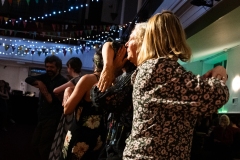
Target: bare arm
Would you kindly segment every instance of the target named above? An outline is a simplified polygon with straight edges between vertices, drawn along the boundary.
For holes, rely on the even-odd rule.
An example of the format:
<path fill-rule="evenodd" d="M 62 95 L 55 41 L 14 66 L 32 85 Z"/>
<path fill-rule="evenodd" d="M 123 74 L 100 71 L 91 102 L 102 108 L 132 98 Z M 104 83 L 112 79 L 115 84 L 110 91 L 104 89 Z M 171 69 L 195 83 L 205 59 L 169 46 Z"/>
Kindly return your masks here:
<path fill-rule="evenodd" d="M 74 87 L 67 87 L 64 92 L 64 94 L 62 103 L 63 107 L 72 93 L 74 89 Z"/>
<path fill-rule="evenodd" d="M 124 58 L 125 54 L 126 54 L 126 50 L 124 46 L 121 48 L 119 50 L 115 59 L 114 58 L 114 51 L 112 47 L 112 43 L 111 42 L 107 42 L 103 45 L 102 52 L 104 64 L 103 70 L 101 73 L 99 81 L 97 85 L 100 91 L 104 92 L 105 90 L 111 86 L 114 81 L 116 76 L 115 73 L 117 73 L 123 66 L 127 60 L 128 59 Z"/>
<path fill-rule="evenodd" d="M 64 105 L 64 114 L 71 114 L 74 110 L 75 108 L 81 100 L 83 98 L 85 98 L 85 95 L 89 95 L 90 90 L 95 83 L 97 83 L 97 81 L 96 76 L 92 74 L 87 74 L 89 75 L 83 75 L 85 76 L 81 77 L 74 89 L 70 97 L 69 97 Z M 90 100 L 90 97 L 89 98 Z"/>
<path fill-rule="evenodd" d="M 53 92 L 56 96 L 57 95 L 63 92 L 64 92 L 65 89 L 69 87 L 72 87 L 70 88 L 75 87 L 73 83 L 70 81 L 68 81 L 68 82 L 54 89 Z"/>

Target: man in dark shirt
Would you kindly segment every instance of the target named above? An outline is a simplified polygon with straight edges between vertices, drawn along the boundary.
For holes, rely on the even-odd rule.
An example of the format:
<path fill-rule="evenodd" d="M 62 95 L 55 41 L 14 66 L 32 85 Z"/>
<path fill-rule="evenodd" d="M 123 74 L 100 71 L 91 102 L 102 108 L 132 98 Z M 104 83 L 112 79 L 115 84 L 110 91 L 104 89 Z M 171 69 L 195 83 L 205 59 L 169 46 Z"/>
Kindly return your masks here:
<path fill-rule="evenodd" d="M 67 80 L 60 73 L 62 66 L 62 61 L 56 55 L 52 55 L 45 58 L 45 65 L 46 73 L 41 75 L 26 77 L 25 82 L 39 89 L 40 93 L 39 98 L 38 119 L 38 123 L 35 130 L 33 135 L 32 142 L 34 148 L 36 152 L 36 156 L 40 157 L 41 160 L 47 160 L 50 152 L 52 142 L 61 116 L 63 112 L 63 108 L 61 103 L 62 101 L 62 96 L 56 97 L 53 92 L 54 88 L 58 87 L 67 82 Z"/>

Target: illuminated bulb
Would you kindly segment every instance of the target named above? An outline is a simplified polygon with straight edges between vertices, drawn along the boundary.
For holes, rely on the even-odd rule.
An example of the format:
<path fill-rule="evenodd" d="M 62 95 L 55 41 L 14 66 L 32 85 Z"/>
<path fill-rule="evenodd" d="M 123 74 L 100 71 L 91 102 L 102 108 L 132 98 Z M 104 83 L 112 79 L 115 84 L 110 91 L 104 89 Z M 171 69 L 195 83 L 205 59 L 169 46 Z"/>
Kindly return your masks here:
<path fill-rule="evenodd" d="M 232 83 L 232 88 L 234 92 L 235 90 L 235 92 L 239 90 L 240 88 L 240 79 L 239 75 L 238 75 L 234 77 Z"/>

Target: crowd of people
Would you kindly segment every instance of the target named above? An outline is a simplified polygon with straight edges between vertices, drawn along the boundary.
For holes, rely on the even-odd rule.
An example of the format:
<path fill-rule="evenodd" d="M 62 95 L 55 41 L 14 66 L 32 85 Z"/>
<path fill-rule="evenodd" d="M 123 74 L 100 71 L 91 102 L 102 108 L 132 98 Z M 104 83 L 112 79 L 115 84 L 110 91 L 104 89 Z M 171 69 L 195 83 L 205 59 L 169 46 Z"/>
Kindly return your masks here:
<path fill-rule="evenodd" d="M 228 88 L 225 84 L 227 80 L 227 74 L 224 67 L 217 66 L 202 76 L 196 75 L 184 69 L 177 61 L 180 60 L 185 62 L 190 60 L 192 53 L 187 43 L 184 31 L 178 18 L 171 11 L 164 11 L 153 16 L 146 22 L 136 24 L 130 35 L 128 42 L 124 45 L 114 42 L 106 42 L 93 56 L 94 68 L 93 73 L 80 76 L 82 64 L 80 59 L 76 57 L 69 60 L 67 64 L 68 71 L 72 78 L 68 80 L 61 75 L 62 62 L 57 56 L 53 55 L 46 57 L 45 62 L 46 74 L 27 77 L 25 81 L 40 90 L 38 116 L 38 123 L 33 136 L 32 142 L 37 156 L 43 160 L 54 159 L 108 160 L 165 159 L 191 159 L 192 142 L 198 117 L 208 117 L 212 115 L 228 101 L 229 97 Z M 217 136 L 218 130 L 225 131 L 227 127 L 219 128 L 215 127 L 210 135 Z M 222 137 L 215 137 L 213 142 L 222 143 Z M 240 132 L 236 129 L 236 133 Z"/>

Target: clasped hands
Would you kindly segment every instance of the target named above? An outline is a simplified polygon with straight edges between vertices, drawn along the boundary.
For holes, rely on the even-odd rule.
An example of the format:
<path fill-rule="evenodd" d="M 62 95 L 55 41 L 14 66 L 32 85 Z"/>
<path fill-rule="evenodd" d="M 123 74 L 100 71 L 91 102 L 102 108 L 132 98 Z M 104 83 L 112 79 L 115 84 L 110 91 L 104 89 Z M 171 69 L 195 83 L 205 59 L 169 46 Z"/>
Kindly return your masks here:
<path fill-rule="evenodd" d="M 215 79 L 222 80 L 225 84 L 228 78 L 228 74 L 227 76 L 226 70 L 225 68 L 221 66 L 218 66 L 214 68 L 206 73 L 202 76 L 204 79 L 214 77 L 212 78 L 217 78 Z"/>

